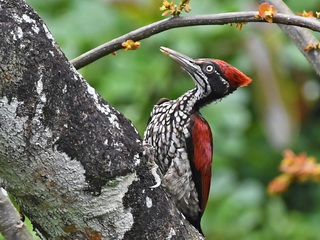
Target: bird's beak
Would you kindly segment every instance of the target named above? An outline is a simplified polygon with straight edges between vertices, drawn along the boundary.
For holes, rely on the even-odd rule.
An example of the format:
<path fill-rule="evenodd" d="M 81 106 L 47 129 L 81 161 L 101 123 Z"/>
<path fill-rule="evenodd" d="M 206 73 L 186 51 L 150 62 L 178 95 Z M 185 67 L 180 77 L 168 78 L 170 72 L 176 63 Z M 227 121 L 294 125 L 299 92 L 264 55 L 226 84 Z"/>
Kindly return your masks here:
<path fill-rule="evenodd" d="M 199 70 L 199 67 L 196 63 L 195 65 L 195 60 L 187 56 L 168 48 L 164 47 L 160 47 L 160 51 L 171 58 L 176 62 L 185 70 L 192 76 L 194 76 L 197 71 Z"/>

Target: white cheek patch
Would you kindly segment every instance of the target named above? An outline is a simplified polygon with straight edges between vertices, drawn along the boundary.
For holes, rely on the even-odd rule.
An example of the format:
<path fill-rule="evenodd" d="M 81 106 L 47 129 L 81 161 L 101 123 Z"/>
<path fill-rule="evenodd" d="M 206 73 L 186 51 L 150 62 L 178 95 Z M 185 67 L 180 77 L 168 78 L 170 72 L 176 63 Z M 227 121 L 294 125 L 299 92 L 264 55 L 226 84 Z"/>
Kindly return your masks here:
<path fill-rule="evenodd" d="M 204 74 L 203 73 L 200 66 L 198 65 L 197 65 L 193 67 L 197 69 L 196 70 L 194 74 L 190 73 L 187 71 L 190 76 L 195 80 L 195 83 L 199 89 L 203 90 L 205 93 L 209 94 L 211 92 L 211 88 L 209 83 L 208 80 L 207 76 Z"/>
<path fill-rule="evenodd" d="M 200 87 L 205 90 L 207 90 L 206 87 L 208 85 L 208 81 L 206 76 L 200 73 L 197 72 L 194 77 L 196 81 L 196 84 Z M 199 75 L 201 74 L 201 76 Z"/>

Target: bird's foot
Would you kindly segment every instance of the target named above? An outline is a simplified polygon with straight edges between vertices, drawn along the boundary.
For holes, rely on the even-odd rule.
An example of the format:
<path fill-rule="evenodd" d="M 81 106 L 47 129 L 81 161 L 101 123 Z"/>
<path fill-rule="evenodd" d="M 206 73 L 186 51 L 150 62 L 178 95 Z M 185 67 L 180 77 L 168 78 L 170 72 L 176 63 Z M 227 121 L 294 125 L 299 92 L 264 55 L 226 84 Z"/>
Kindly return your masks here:
<path fill-rule="evenodd" d="M 151 166 L 151 173 L 154 177 L 156 184 L 152 186 L 149 187 L 152 188 L 156 188 L 160 186 L 161 184 L 161 178 L 159 174 L 157 173 L 159 172 L 158 169 L 159 168 L 157 164 L 155 162 L 153 166 Z"/>
<path fill-rule="evenodd" d="M 161 173 L 160 173 L 158 165 L 155 163 L 154 158 L 154 148 L 149 144 L 144 143 L 143 145 L 144 151 L 143 150 L 143 155 L 147 157 L 148 160 L 147 165 L 150 169 L 151 173 L 153 176 L 156 183 L 155 185 L 149 187 L 152 188 L 156 188 L 160 186 L 161 184 Z"/>

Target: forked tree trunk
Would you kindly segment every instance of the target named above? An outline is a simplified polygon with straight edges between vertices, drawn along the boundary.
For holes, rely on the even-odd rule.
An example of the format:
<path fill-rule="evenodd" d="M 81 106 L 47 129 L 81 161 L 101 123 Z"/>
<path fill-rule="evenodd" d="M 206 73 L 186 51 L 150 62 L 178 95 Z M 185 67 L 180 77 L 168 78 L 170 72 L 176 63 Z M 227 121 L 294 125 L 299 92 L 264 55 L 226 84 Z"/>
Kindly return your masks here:
<path fill-rule="evenodd" d="M 21 207 L 23 214 L 29 217 L 37 230 L 47 239 L 202 239 L 198 232 L 179 214 L 160 186 L 154 189 L 150 188 L 155 182 L 148 163 L 151 156 L 144 154 L 141 139 L 133 125 L 96 93 L 68 61 L 39 16 L 22 0 L 0 0 L 0 171 L 1 185 L 11 194 Z"/>

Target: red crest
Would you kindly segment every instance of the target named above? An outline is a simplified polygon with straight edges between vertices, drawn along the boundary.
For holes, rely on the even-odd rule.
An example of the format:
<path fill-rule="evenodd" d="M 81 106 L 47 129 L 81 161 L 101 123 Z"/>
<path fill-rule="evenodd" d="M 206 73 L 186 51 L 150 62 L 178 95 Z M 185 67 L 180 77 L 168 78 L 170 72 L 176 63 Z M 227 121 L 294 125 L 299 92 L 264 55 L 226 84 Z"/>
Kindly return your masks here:
<path fill-rule="evenodd" d="M 218 65 L 228 81 L 232 87 L 238 87 L 247 86 L 252 80 L 244 74 L 239 70 L 226 62 L 221 60 L 215 59 L 214 60 Z"/>

